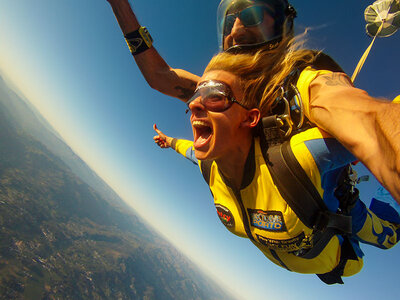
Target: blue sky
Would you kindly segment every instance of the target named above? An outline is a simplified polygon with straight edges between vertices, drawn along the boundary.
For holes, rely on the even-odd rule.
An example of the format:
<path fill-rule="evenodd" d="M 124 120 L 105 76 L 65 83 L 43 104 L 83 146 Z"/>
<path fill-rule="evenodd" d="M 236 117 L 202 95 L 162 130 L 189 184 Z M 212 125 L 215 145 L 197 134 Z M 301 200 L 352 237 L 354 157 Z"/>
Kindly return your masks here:
<path fill-rule="evenodd" d="M 156 123 L 166 133 L 176 137 L 191 138 L 191 131 L 183 102 L 163 95 L 148 87 L 135 64 L 124 41 L 118 25 L 106 0 L 73 0 L 65 1 L 43 0 L 0 0 L 0 70 L 42 113 L 76 152 L 152 225 L 210 274 L 241 299 L 372 299 L 399 299 L 400 292 L 396 287 L 400 262 L 400 247 L 387 251 L 364 245 L 365 265 L 360 274 L 346 279 L 344 286 L 325 286 L 315 276 L 290 273 L 270 263 L 249 241 L 230 234 L 219 221 L 208 189 L 196 167 L 170 150 L 160 150 L 153 142 L 152 124 Z M 171 66 L 184 69 L 200 75 L 209 60 L 218 50 L 216 31 L 216 11 L 219 0 L 132 0 L 133 7 L 142 25 L 147 26 L 153 37 L 155 47 Z M 372 1 L 348 1 L 292 0 L 299 16 L 295 21 L 297 31 L 301 32 L 307 27 L 311 27 L 308 46 L 323 49 L 340 63 L 346 72 L 352 73 L 359 59 L 371 40 L 365 33 L 364 10 Z M 398 71 L 400 67 L 399 51 L 400 32 L 390 37 L 377 40 L 355 84 L 374 96 L 393 98 L 400 93 Z M 363 199 L 368 203 L 377 185 L 373 180 L 360 186 Z M 361 168 L 361 174 L 368 172 Z"/>

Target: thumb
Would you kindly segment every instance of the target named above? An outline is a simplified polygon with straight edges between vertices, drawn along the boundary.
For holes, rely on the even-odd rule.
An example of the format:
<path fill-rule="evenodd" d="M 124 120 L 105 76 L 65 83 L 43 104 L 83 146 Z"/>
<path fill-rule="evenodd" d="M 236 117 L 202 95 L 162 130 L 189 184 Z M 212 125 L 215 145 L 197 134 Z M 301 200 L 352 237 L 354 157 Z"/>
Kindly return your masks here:
<path fill-rule="evenodd" d="M 159 136 L 164 137 L 166 136 L 162 133 L 163 132 L 158 129 L 156 124 L 154 124 L 153 127 L 153 129 L 157 132 Z"/>

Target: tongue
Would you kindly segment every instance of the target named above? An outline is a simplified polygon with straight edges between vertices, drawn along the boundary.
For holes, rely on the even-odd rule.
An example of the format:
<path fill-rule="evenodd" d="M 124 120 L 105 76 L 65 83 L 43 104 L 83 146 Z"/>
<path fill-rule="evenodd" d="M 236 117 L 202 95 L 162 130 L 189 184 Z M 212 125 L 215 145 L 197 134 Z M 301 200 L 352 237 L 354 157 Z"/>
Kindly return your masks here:
<path fill-rule="evenodd" d="M 207 130 L 203 131 L 202 131 L 200 135 L 198 137 L 194 143 L 194 147 L 197 148 L 199 148 L 205 145 L 208 141 L 211 135 L 211 131 Z"/>

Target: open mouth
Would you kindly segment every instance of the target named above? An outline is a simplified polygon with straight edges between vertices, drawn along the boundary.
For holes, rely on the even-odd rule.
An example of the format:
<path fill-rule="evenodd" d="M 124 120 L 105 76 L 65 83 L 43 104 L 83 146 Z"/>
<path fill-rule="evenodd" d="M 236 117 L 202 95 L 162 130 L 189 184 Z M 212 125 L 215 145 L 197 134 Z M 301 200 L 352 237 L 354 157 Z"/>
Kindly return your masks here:
<path fill-rule="evenodd" d="M 194 145 L 195 149 L 198 149 L 205 146 L 210 140 L 213 132 L 211 126 L 205 122 L 196 120 L 192 122 L 193 131 L 194 135 Z"/>

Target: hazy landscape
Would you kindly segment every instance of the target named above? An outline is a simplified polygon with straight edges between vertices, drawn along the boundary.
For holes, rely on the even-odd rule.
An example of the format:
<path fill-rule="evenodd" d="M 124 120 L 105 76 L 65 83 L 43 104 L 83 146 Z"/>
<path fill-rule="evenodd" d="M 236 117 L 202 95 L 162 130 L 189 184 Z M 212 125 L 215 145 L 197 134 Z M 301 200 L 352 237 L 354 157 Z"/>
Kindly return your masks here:
<path fill-rule="evenodd" d="M 204 274 L 172 245 L 151 228 L 102 181 L 65 143 L 62 139 L 28 102 L 8 87 L 0 76 L 0 294 L 2 299 L 234 299 Z"/>

